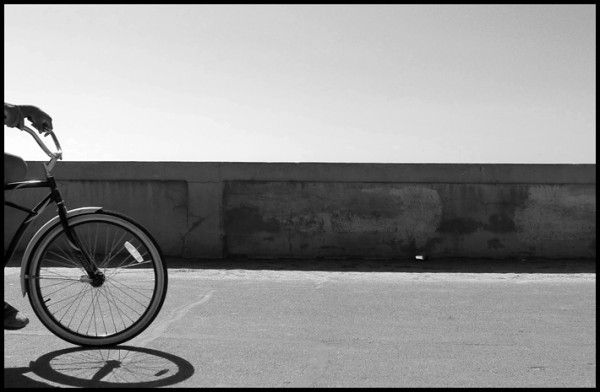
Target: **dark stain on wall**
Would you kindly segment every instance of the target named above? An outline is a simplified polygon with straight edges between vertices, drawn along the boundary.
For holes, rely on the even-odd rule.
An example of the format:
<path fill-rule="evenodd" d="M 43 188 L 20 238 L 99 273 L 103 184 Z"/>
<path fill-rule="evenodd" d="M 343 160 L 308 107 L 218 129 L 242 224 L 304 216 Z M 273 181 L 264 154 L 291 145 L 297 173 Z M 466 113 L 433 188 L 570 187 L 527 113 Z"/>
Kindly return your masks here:
<path fill-rule="evenodd" d="M 442 244 L 445 240 L 443 238 L 435 237 L 433 238 L 428 239 L 423 249 L 424 253 L 428 254 L 433 253 L 433 252 L 438 244 Z"/>
<path fill-rule="evenodd" d="M 494 233 L 507 233 L 515 231 L 515 223 L 510 217 L 505 214 L 499 213 L 495 213 L 490 216 L 488 224 L 483 225 L 483 228 L 488 231 Z"/>
<path fill-rule="evenodd" d="M 480 222 L 467 218 L 466 219 L 460 218 L 452 218 L 454 219 L 443 220 L 437 229 L 437 231 L 441 233 L 462 234 L 469 234 L 474 232 L 482 226 Z"/>
<path fill-rule="evenodd" d="M 259 212 L 259 208 L 247 207 L 238 207 L 225 211 L 225 215 L 224 220 L 226 228 L 235 228 L 235 232 L 243 232 L 250 233 L 258 231 L 273 232 L 277 232 L 281 231 L 281 226 L 276 220 L 272 219 L 265 220 Z"/>
<path fill-rule="evenodd" d="M 504 248 L 504 246 L 500 241 L 498 238 L 494 238 L 487 241 L 488 247 L 488 249 L 495 249 Z"/>

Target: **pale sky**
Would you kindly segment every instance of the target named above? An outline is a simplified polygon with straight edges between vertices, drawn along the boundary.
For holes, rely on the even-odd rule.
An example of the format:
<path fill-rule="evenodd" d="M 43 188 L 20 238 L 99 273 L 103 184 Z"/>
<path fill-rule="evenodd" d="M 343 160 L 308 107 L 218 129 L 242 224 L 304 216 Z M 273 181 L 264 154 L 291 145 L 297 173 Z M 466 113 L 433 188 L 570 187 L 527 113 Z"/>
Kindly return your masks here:
<path fill-rule="evenodd" d="M 66 161 L 323 162 L 428 163 L 596 163 L 596 5 L 4 5 L 4 102 L 37 105 L 52 115 Z M 27 134 L 5 126 L 5 150 L 35 161 L 46 158 Z"/>

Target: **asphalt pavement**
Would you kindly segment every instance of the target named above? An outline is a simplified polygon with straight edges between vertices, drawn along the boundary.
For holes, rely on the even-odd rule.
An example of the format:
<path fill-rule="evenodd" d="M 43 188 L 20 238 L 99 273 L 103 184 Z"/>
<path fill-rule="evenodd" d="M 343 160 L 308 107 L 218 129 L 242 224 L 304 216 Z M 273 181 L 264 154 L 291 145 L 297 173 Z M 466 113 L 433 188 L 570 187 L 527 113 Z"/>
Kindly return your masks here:
<path fill-rule="evenodd" d="M 27 299 L 20 296 L 18 267 L 5 267 L 5 300 L 30 316 L 31 323 L 21 331 L 5 331 L 4 366 L 4 387 L 424 387 L 596 387 L 596 287 L 595 260 L 522 260 L 495 262 L 480 260 L 412 261 L 284 260 L 170 260 L 169 265 L 169 292 L 160 314 L 147 330 L 124 345 L 109 349 L 80 348 L 56 338 L 36 319 Z"/>

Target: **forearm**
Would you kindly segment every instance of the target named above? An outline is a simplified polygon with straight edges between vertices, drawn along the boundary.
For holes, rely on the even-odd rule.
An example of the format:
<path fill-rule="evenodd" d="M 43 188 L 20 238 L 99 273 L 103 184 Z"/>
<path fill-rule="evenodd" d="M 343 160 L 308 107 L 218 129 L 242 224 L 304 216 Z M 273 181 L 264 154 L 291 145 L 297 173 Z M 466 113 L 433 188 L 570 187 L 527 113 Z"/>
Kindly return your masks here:
<path fill-rule="evenodd" d="M 10 126 L 13 127 L 18 123 L 19 118 L 23 117 L 18 106 L 19 105 L 13 105 L 5 102 L 4 105 L 4 125 Z"/>

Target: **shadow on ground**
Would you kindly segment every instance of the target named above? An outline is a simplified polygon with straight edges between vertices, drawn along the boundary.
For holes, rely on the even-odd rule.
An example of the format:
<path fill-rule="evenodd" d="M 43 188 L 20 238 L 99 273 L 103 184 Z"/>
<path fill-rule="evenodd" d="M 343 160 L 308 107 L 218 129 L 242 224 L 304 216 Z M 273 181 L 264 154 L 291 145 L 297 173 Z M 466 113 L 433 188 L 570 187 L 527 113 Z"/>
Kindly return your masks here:
<path fill-rule="evenodd" d="M 144 388 L 170 386 L 181 382 L 191 377 L 194 373 L 194 367 L 186 360 L 173 354 L 141 347 L 125 346 L 116 346 L 108 348 L 93 348 L 73 347 L 44 354 L 36 360 L 31 362 L 29 367 L 4 369 L 4 388 L 50 388 L 55 387 L 54 383 L 64 386 L 88 388 Z M 31 378 L 34 373 L 39 380 Z"/>
<path fill-rule="evenodd" d="M 596 259 L 562 259 L 558 260 L 538 259 L 514 259 L 502 260 L 468 259 L 414 260 L 368 260 L 294 259 L 253 259 L 239 258 L 217 259 L 195 259 L 167 258 L 168 268 L 211 269 L 279 270 L 318 271 L 390 272 L 489 273 L 538 273 L 553 274 L 596 273 Z"/>
<path fill-rule="evenodd" d="M 393 260 L 373 259 L 325 259 L 321 258 L 305 259 L 284 259 L 231 257 L 222 259 L 209 259 L 172 257 L 166 256 L 168 268 L 199 269 L 235 269 L 258 270 L 323 271 L 387 272 L 409 272 L 472 273 L 536 273 L 555 274 L 596 273 L 596 259 L 525 259 L 521 258 L 501 259 L 474 259 L 464 258 L 419 260 L 413 259 L 397 259 Z M 15 255 L 6 266 L 11 267 L 20 267 L 21 255 Z"/>

